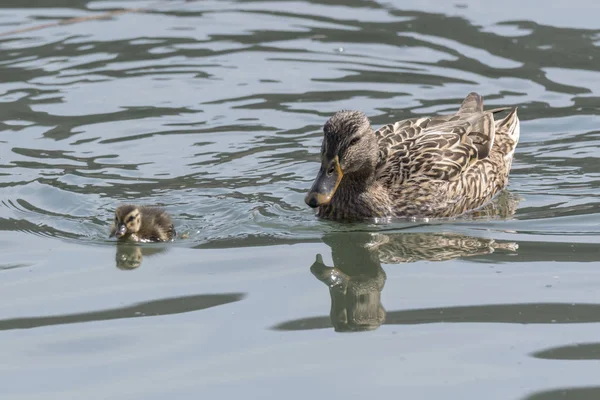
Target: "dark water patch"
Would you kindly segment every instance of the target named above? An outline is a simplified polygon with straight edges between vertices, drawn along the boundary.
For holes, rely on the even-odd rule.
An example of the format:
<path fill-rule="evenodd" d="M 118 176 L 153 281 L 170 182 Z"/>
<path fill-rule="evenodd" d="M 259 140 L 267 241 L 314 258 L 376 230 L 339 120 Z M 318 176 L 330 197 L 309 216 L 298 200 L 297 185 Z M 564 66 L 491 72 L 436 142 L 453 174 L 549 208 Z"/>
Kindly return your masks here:
<path fill-rule="evenodd" d="M 594 323 L 600 322 L 600 304 L 585 304 L 541 303 L 525 304 L 502 304 L 474 306 L 446 307 L 410 310 L 387 311 L 382 325 L 414 325 L 436 323 L 494 323 L 517 324 L 571 324 Z M 330 317 L 319 316 L 288 321 L 276 325 L 271 329 L 287 331 L 323 329 L 329 329 L 333 327 Z"/>
<path fill-rule="evenodd" d="M 148 317 L 177 314 L 198 311 L 242 300 L 246 295 L 239 293 L 230 293 L 228 294 L 206 294 L 163 299 L 138 303 L 131 306 L 101 311 L 51 316 L 15 318 L 0 320 L 0 330 L 29 329 L 50 326 L 120 319 Z"/>
<path fill-rule="evenodd" d="M 600 360 L 600 343 L 579 343 L 573 345 L 563 346 L 551 348 L 533 353 L 532 356 L 536 358 L 554 360 Z"/>
<path fill-rule="evenodd" d="M 539 392 L 523 398 L 523 400 L 595 400 L 600 398 L 600 387 L 592 387 L 576 388 L 570 388 L 558 389 Z"/>

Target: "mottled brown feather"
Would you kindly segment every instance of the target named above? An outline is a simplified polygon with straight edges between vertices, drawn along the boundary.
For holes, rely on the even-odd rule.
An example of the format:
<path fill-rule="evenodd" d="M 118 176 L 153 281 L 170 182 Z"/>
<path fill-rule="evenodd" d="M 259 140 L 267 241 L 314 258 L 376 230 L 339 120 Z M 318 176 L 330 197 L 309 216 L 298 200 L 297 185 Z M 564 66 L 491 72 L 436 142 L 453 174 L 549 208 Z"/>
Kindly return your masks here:
<path fill-rule="evenodd" d="M 366 117 L 361 113 L 350 114 L 346 112 L 333 117 L 324 138 L 323 149 L 339 149 L 343 155 L 344 131 L 337 122 L 348 115 L 352 115 L 351 126 L 362 125 L 368 128 L 352 128 L 352 136 L 362 129 L 364 135 L 374 134 L 377 141 L 377 162 L 374 170 L 368 173 L 345 175 L 330 203 L 319 208 L 319 216 L 335 219 L 352 219 L 366 217 L 452 217 L 480 207 L 489 201 L 506 185 L 514 151 L 519 139 L 519 122 L 515 108 L 502 120 L 494 120 L 494 113 L 506 110 L 506 107 L 483 112 L 483 99 L 475 92 L 467 96 L 456 114 L 408 119 L 389 124 L 372 133 Z M 336 144 L 327 144 L 335 130 Z"/>
<path fill-rule="evenodd" d="M 163 209 L 158 207 L 147 206 L 123 205 L 118 207 L 115 213 L 117 219 L 122 220 L 133 211 L 136 210 L 140 211 L 141 221 L 139 229 L 135 232 L 130 232 L 122 239 L 126 239 L 153 242 L 171 241 L 176 237 L 176 233 L 173 222 L 167 212 Z M 114 222 L 110 232 L 112 236 L 117 228 Z"/>

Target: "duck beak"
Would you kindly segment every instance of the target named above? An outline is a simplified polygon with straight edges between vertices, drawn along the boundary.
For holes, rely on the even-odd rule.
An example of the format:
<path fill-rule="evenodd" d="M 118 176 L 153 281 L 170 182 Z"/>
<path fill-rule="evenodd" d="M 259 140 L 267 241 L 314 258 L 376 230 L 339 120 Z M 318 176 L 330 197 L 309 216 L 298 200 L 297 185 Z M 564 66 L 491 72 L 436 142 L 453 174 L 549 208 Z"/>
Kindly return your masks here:
<path fill-rule="evenodd" d="M 119 224 L 116 230 L 114 235 L 118 238 L 120 238 L 126 234 L 127 230 L 127 228 L 125 224 Z"/>
<path fill-rule="evenodd" d="M 325 166 L 322 165 L 316 178 L 310 190 L 306 196 L 305 199 L 306 204 L 313 208 L 328 204 L 331 200 L 339 185 L 343 176 L 343 172 L 340 165 L 338 156 L 336 156 Z"/>

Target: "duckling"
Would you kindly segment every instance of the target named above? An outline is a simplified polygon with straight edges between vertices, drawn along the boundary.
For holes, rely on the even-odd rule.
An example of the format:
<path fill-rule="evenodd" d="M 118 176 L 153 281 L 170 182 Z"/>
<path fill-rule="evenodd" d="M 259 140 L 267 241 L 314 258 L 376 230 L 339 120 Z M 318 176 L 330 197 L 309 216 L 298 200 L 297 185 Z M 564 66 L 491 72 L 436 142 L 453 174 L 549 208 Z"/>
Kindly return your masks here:
<path fill-rule="evenodd" d="M 160 242 L 173 240 L 176 236 L 176 232 L 170 216 L 162 208 L 145 206 L 125 205 L 120 205 L 115 212 L 115 217 L 109 237 L 115 237 L 120 240 L 128 240 L 146 242 Z"/>
<path fill-rule="evenodd" d="M 494 114 L 509 108 L 483 110 L 483 97 L 475 93 L 469 93 L 456 114 L 408 119 L 387 125 L 375 131 L 364 113 L 357 111 L 340 111 L 330 118 L 324 126 L 324 137 L 321 149 L 321 167 L 305 201 L 311 208 L 318 208 L 318 217 L 336 220 L 349 220 L 379 217 L 438 218 L 454 217 L 481 207 L 493 198 L 507 185 L 508 177 L 520 133 L 520 125 L 515 106 L 504 119 L 494 119 Z"/>

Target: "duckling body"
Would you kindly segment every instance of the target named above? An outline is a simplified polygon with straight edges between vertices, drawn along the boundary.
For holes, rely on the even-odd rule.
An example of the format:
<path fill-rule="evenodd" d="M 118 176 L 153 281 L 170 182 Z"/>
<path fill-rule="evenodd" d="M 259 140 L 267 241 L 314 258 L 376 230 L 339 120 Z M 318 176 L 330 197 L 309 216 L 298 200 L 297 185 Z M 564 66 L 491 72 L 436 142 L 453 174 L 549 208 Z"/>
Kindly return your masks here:
<path fill-rule="evenodd" d="M 160 242 L 173 240 L 177 234 L 171 219 L 164 209 L 156 207 L 128 205 L 122 205 L 117 208 L 115 212 L 115 217 L 109 237 L 115 236 L 120 240 L 126 240 L 146 242 Z"/>
<path fill-rule="evenodd" d="M 494 114 L 508 108 L 483 111 L 483 98 L 474 92 L 467 96 L 456 114 L 402 120 L 373 131 L 366 116 L 359 111 L 339 111 L 324 125 L 324 138 L 321 151 L 322 165 L 315 181 L 305 200 L 310 207 L 317 208 L 319 217 L 337 220 L 382 217 L 425 217 L 430 218 L 453 217 L 482 206 L 493 198 L 506 185 L 520 131 L 519 121 L 515 107 L 504 119 L 494 120 Z"/>

